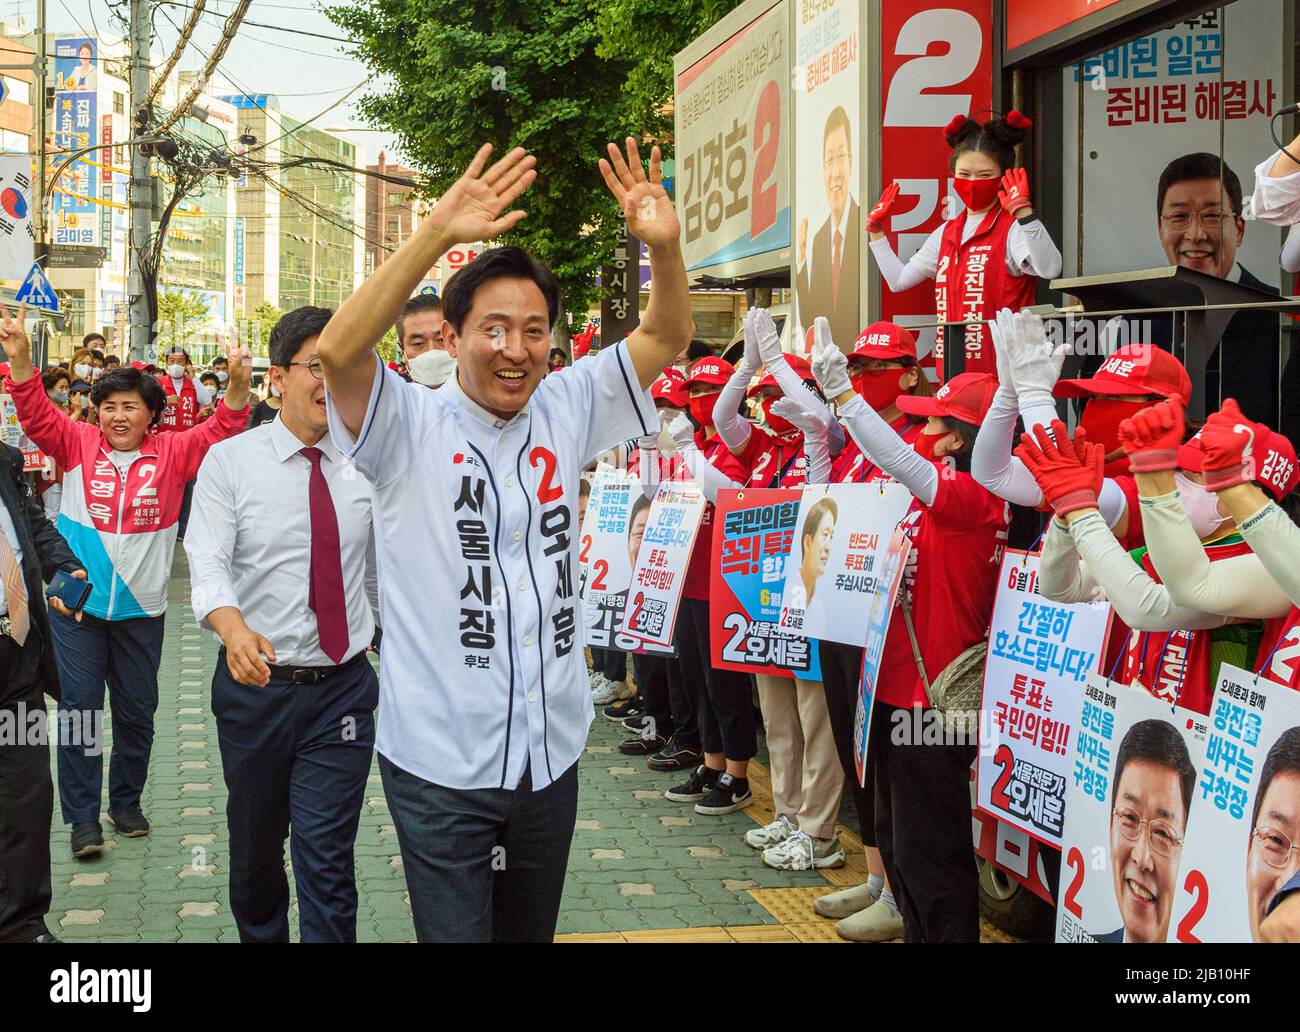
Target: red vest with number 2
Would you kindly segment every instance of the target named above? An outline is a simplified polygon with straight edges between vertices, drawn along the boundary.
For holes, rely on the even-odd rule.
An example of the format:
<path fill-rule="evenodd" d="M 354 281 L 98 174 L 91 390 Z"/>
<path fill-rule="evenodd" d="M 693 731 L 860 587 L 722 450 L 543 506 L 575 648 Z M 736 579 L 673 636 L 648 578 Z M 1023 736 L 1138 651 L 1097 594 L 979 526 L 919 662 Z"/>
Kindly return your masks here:
<path fill-rule="evenodd" d="M 187 378 L 182 383 L 179 405 L 167 405 L 157 427 L 160 432 L 185 430 L 197 425 L 199 405 L 193 381 Z M 158 378 L 166 396 L 172 396 L 174 388 L 170 375 Z"/>
<path fill-rule="evenodd" d="M 1007 237 L 1015 220 L 999 205 L 990 210 L 969 240 L 961 242 L 968 211 L 947 222 L 942 233 L 935 283 L 937 321 L 985 320 L 1004 307 L 1017 311 L 1034 304 L 1037 278 L 1030 275 L 1013 275 L 1006 266 Z M 992 340 L 984 324 L 965 328 L 965 371 L 998 375 Z M 943 335 L 940 329 L 936 349 L 936 370 L 942 382 L 944 378 L 942 340 Z"/>
<path fill-rule="evenodd" d="M 1257 666 L 1261 675 L 1276 683 L 1288 686 L 1293 689 L 1300 690 L 1300 609 L 1293 605 L 1290 611 L 1282 617 L 1267 621 L 1257 658 Z"/>

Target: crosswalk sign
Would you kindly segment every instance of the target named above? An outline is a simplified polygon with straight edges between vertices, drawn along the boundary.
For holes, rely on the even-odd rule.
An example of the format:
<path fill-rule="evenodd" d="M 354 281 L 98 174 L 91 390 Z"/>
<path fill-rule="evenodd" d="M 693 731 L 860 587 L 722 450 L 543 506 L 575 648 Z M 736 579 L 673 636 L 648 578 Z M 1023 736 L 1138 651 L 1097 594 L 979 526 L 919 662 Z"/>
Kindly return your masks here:
<path fill-rule="evenodd" d="M 25 302 L 30 307 L 56 313 L 60 310 L 57 296 L 45 273 L 38 263 L 34 263 L 15 295 L 15 303 Z"/>

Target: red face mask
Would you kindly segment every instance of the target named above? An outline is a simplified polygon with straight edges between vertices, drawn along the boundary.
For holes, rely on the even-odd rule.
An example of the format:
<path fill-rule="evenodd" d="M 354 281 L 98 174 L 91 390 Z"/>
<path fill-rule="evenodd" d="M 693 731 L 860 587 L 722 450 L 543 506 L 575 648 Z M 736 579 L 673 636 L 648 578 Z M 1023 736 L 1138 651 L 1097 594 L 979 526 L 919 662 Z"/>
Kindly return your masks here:
<path fill-rule="evenodd" d="M 1119 423 L 1152 404 L 1146 400 L 1132 401 L 1117 399 L 1093 397 L 1085 404 L 1079 423 L 1086 432 L 1088 442 L 1101 444 L 1105 448 L 1106 460 L 1104 474 L 1109 477 L 1129 472 L 1129 460 L 1123 453 L 1118 434 Z"/>
<path fill-rule="evenodd" d="M 1001 185 L 999 178 L 975 179 L 955 178 L 953 182 L 953 187 L 968 209 L 977 212 L 983 211 L 996 202 Z"/>
<path fill-rule="evenodd" d="M 797 430 L 794 425 L 779 415 L 774 415 L 771 410 L 772 406 L 778 398 L 770 397 L 762 401 L 761 406 L 767 426 L 777 435 L 783 436 Z"/>
<path fill-rule="evenodd" d="M 865 371 L 851 378 L 853 389 L 877 412 L 883 411 L 893 406 L 898 397 L 902 392 L 899 385 L 902 371 L 893 367 L 870 371 Z"/>
<path fill-rule="evenodd" d="M 701 426 L 710 426 L 714 425 L 713 411 L 718 397 L 716 393 L 689 398 L 689 412 L 693 419 Z"/>
<path fill-rule="evenodd" d="M 923 432 L 916 437 L 913 449 L 920 455 L 931 462 L 938 461 L 934 453 L 938 443 L 946 437 L 946 433 L 930 434 Z"/>

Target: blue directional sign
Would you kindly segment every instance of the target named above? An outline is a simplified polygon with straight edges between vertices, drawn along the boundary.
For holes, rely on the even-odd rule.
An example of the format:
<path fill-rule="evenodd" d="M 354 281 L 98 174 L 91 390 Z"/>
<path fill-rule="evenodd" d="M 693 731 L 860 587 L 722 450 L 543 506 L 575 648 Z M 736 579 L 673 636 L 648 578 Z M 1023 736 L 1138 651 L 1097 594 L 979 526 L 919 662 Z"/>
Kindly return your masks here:
<path fill-rule="evenodd" d="M 25 303 L 30 307 L 56 313 L 60 311 L 57 295 L 40 265 L 35 262 L 16 293 L 15 303 Z"/>

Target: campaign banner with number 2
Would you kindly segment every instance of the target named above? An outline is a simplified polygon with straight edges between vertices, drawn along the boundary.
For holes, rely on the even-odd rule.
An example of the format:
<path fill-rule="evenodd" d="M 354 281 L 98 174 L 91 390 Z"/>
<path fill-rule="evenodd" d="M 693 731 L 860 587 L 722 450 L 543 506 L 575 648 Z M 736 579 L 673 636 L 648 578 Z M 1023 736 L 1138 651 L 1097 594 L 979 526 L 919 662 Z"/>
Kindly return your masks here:
<path fill-rule="evenodd" d="M 650 509 L 632 572 L 621 630 L 624 635 L 645 645 L 670 649 L 687 570 L 706 502 L 702 491 L 696 483 L 660 483 Z"/>

